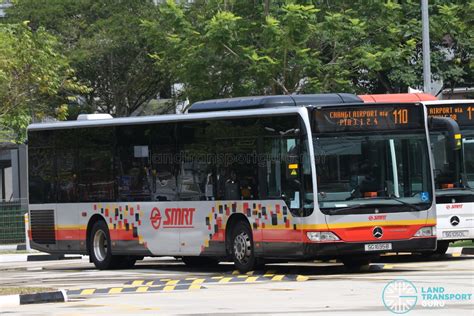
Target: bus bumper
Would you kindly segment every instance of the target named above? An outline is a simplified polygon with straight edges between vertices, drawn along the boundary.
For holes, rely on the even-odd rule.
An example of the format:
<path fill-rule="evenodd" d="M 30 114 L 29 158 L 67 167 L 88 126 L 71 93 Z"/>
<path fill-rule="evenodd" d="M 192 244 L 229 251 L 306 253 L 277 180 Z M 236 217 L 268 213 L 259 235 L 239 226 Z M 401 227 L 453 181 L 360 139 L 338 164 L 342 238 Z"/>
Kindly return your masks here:
<path fill-rule="evenodd" d="M 378 254 L 392 252 L 417 252 L 434 251 L 436 248 L 436 237 L 426 237 L 424 238 L 414 238 L 406 240 L 394 240 L 396 241 L 387 240 L 376 242 L 371 241 L 367 242 L 348 242 L 326 243 L 304 243 L 304 255 L 309 258 L 326 257 L 332 257 L 349 255 L 374 254 Z M 391 250 L 371 251 L 365 251 L 365 245 L 370 244 L 385 244 L 390 242 L 391 246 Z"/>

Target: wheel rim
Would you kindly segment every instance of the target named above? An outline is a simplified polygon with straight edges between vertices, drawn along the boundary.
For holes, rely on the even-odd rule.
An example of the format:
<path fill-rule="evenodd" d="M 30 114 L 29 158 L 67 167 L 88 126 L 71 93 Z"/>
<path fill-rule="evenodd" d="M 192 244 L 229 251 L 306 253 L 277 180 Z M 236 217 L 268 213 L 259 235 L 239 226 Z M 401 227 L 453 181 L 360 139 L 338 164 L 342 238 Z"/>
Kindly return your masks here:
<path fill-rule="evenodd" d="M 107 239 L 104 231 L 101 230 L 97 230 L 94 236 L 93 243 L 94 254 L 97 260 L 100 261 L 104 261 L 106 257 L 107 253 Z"/>
<path fill-rule="evenodd" d="M 242 263 L 247 263 L 251 255 L 252 250 L 251 247 L 251 241 L 250 237 L 247 233 L 243 232 L 242 232 L 236 236 L 234 240 L 234 255 L 237 260 Z"/>

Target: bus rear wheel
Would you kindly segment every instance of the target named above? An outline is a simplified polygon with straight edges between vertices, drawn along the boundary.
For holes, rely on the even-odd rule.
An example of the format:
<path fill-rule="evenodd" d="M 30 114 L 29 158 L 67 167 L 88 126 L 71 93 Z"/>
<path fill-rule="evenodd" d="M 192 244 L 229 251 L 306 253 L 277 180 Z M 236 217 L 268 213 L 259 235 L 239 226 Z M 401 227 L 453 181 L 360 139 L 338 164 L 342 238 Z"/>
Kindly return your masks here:
<path fill-rule="evenodd" d="M 133 256 L 114 256 L 111 252 L 111 242 L 108 227 L 104 221 L 97 221 L 91 229 L 89 251 L 91 260 L 97 268 L 101 270 L 114 269 L 126 269 L 134 266 L 137 258 Z"/>
<path fill-rule="evenodd" d="M 236 267 L 241 273 L 245 273 L 252 270 L 259 265 L 259 260 L 255 257 L 253 239 L 252 233 L 250 227 L 246 222 L 240 221 L 236 225 L 232 231 L 232 243 L 231 247 L 233 260 Z"/>

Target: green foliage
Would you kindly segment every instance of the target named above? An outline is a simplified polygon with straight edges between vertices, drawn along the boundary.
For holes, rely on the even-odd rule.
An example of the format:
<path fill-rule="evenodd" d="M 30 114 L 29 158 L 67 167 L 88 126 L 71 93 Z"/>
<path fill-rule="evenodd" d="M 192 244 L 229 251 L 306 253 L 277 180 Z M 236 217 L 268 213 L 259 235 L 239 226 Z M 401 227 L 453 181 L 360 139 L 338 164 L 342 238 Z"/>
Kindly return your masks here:
<path fill-rule="evenodd" d="M 418 87 L 422 84 L 421 10 L 419 1 L 313 0 L 253 1 L 217 0 L 185 2 L 169 0 L 156 6 L 152 0 L 16 0 L 8 12 L 9 20 L 17 24 L 29 19 L 31 29 L 52 32 L 60 41 L 55 43 L 54 53 L 60 51 L 76 72 L 76 77 L 92 88 L 84 95 L 86 103 L 81 107 L 70 107 L 65 112 L 67 102 L 55 102 L 54 115 L 71 118 L 81 111 L 96 111 L 113 113 L 120 116 L 129 115 L 158 94 L 170 98 L 172 84 L 181 83 L 184 89 L 174 92 L 174 97 L 194 101 L 213 98 L 265 94 L 342 92 L 367 93 L 406 92 L 409 86 Z M 474 85 L 474 31 L 474 2 L 462 0 L 430 0 L 430 17 L 433 79 L 442 80 L 447 88 Z M 36 90 L 46 95 L 52 95 L 59 85 L 48 79 L 48 74 L 41 74 L 39 82 L 49 82 Z M 9 75 L 0 70 L 0 83 L 8 81 Z M 0 63 L 9 64 L 8 58 L 0 58 Z M 5 44 L 3 49 L 7 51 L 14 46 Z"/>
<path fill-rule="evenodd" d="M 157 9 L 151 0 L 137 0 L 131 1 L 108 0 L 16 0 L 14 4 L 8 11 L 10 21 L 18 22 L 29 19 L 33 25 L 44 27 L 59 37 L 62 43 L 62 52 L 69 59 L 79 78 L 92 88 L 85 96 L 86 105 L 84 109 L 75 109 L 75 112 L 86 111 L 95 111 L 112 113 L 118 116 L 127 116 L 159 94 L 169 95 L 169 82 L 160 69 L 153 66 L 153 61 L 149 55 L 151 51 L 142 35 L 141 24 L 141 19 L 154 19 Z"/>
<path fill-rule="evenodd" d="M 32 119 L 49 116 L 64 120 L 67 115 L 67 109 L 68 97 L 73 99 L 77 95 L 88 91 L 86 87 L 78 83 L 73 70 L 69 65 L 68 60 L 58 52 L 58 43 L 56 38 L 41 28 L 33 32 L 29 27 L 29 23 L 25 22 L 21 24 L 0 25 L 0 140 L 21 142 L 25 140 L 26 127 Z"/>
<path fill-rule="evenodd" d="M 348 92 L 365 93 L 406 92 L 409 86 L 416 87 L 422 84 L 421 14 L 419 1 L 319 1 L 259 1 L 243 4 L 237 1 L 198 1 L 190 5 L 178 5 L 172 0 L 160 6 L 160 14 L 156 19 L 143 21 L 143 27 L 155 51 L 153 55 L 159 68 L 167 68 L 172 79 L 185 85 L 184 95 L 192 100 L 243 95 L 286 93 Z M 472 65 L 473 43 L 472 21 L 474 4 L 464 1 L 430 0 L 433 78 L 441 79 L 450 87 L 473 81 Z M 452 42 L 448 52 L 445 44 L 447 35 Z M 266 11 L 265 4 L 270 5 Z"/>

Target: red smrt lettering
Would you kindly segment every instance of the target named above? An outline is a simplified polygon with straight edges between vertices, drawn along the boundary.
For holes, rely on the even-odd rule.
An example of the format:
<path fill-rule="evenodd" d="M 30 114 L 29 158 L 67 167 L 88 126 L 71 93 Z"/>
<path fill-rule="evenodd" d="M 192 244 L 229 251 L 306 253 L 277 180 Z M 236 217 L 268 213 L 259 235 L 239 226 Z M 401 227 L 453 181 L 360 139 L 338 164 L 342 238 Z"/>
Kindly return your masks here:
<path fill-rule="evenodd" d="M 193 219 L 195 208 L 166 208 L 165 211 L 165 220 L 163 223 L 163 228 L 193 228 Z"/>
<path fill-rule="evenodd" d="M 372 216 L 372 215 L 367 218 L 371 221 L 378 220 L 386 220 L 387 215 L 374 215 Z"/>

